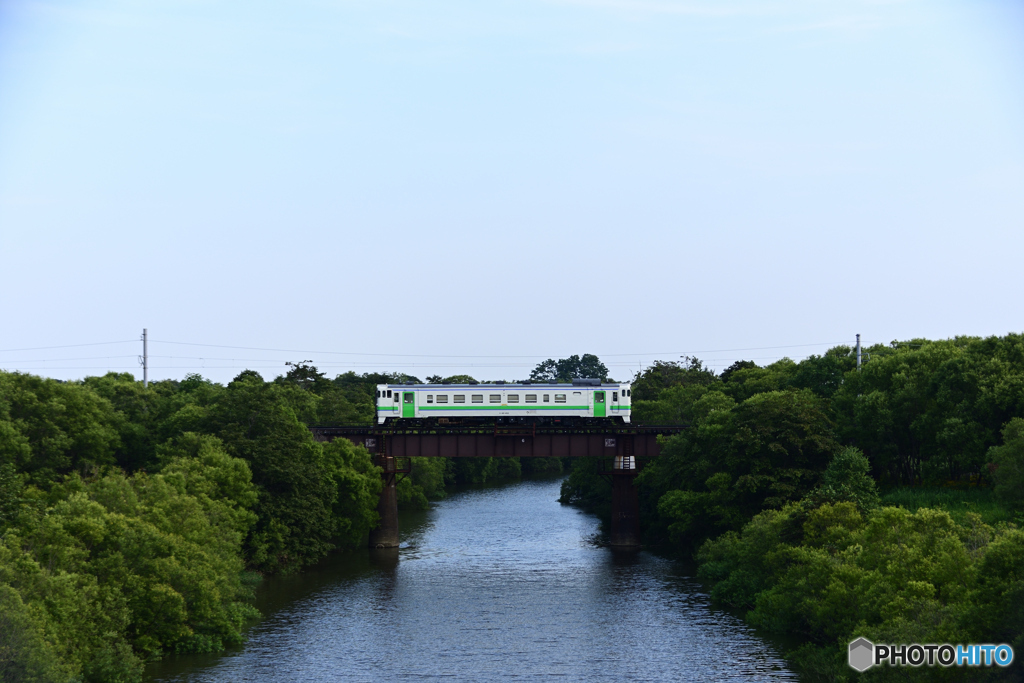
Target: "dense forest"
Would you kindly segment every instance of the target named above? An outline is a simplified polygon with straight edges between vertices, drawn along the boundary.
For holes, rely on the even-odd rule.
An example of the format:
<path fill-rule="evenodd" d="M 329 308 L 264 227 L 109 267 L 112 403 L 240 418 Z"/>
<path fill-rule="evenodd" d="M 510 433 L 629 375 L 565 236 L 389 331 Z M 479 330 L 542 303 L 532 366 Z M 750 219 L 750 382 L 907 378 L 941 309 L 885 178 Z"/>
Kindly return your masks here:
<path fill-rule="evenodd" d="M 880 642 L 1008 642 L 1024 653 L 1024 434 L 1024 336 L 907 342 L 869 348 L 859 371 L 851 348 L 840 347 L 799 362 L 783 360 L 763 368 L 744 360 L 716 375 L 695 359 L 655 363 L 633 379 L 634 422 L 689 425 L 683 433 L 662 442 L 663 457 L 647 463 L 638 478 L 646 543 L 695 559 L 714 600 L 744 612 L 750 622 L 793 643 L 787 654 L 809 680 L 853 680 L 844 660 L 846 644 L 855 633 Z M 241 641 L 247 625 L 259 616 L 251 606 L 253 591 L 263 574 L 299 571 L 337 549 L 361 547 L 377 520 L 376 503 L 382 480 L 366 451 L 343 440 L 319 444 L 308 426 L 372 421 L 376 383 L 420 381 L 407 375 L 346 373 L 330 379 L 310 365 L 298 364 L 273 381 L 247 370 L 223 387 L 195 375 L 145 386 L 126 373 L 65 382 L 19 373 L 0 373 L 0 681 L 139 681 L 144 661 L 177 652 L 211 652 Z M 560 459 L 414 459 L 412 475 L 399 484 L 399 505 L 421 509 L 451 486 L 562 470 Z M 580 459 L 563 485 L 562 500 L 608 516 L 610 492 L 594 461 Z M 598 358 L 590 354 L 542 362 L 530 376 L 534 381 L 608 375 Z M 957 678 L 963 670 L 872 670 L 875 678 Z M 459 375 L 426 381 L 464 382 L 473 378 Z"/>
<path fill-rule="evenodd" d="M 285 375 L 267 382 L 256 372 L 244 371 L 225 387 L 192 374 L 181 381 L 152 382 L 147 389 L 129 374 L 111 374 L 68 383 L 21 373 L 0 373 L 0 681 L 138 681 L 145 661 L 171 653 L 210 652 L 241 641 L 246 625 L 259 616 L 251 606 L 253 591 L 262 574 L 299 571 L 335 549 L 361 547 L 378 519 L 376 507 L 382 479 L 366 451 L 345 440 L 316 443 L 309 425 L 371 422 L 377 382 L 419 382 L 405 375 L 347 373 L 330 380 L 310 365 L 297 364 Z M 444 495 L 446 486 L 561 470 L 562 461 L 501 459 L 423 459 L 413 461 L 413 473 L 399 485 L 400 506 L 416 508 Z"/>
<path fill-rule="evenodd" d="M 1006 670 L 885 667 L 858 674 L 846 666 L 846 644 L 858 636 L 885 643 L 1009 643 L 1024 656 L 1024 451 L 1024 335 L 997 338 L 960 338 L 944 341 L 916 340 L 868 348 L 859 372 L 853 350 L 842 346 L 798 363 L 785 359 L 765 367 L 739 361 L 717 376 L 695 359 L 654 364 L 633 381 L 633 420 L 642 423 L 687 423 L 685 433 L 664 440 L 661 458 L 648 462 L 637 478 L 646 543 L 696 558 L 699 576 L 711 589 L 714 600 L 745 613 L 749 622 L 789 643 L 787 654 L 807 680 L 979 680 L 987 676 L 1022 679 L 1020 661 Z M 597 475 L 598 464 L 580 459 L 563 485 L 561 499 L 609 515 L 610 485 Z"/>

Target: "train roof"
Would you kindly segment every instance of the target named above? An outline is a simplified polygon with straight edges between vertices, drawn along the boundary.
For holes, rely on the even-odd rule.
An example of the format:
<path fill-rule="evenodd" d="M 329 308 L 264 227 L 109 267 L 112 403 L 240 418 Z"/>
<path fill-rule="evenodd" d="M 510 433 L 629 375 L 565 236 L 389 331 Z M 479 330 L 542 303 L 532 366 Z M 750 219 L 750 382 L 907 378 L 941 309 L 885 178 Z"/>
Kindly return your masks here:
<path fill-rule="evenodd" d="M 457 384 L 386 384 L 387 387 L 420 388 L 514 388 L 518 389 L 541 388 L 567 388 L 567 389 L 584 387 L 618 387 L 624 384 L 630 384 L 630 382 L 603 382 L 596 380 L 575 380 L 571 383 L 545 382 L 513 382 L 491 383 Z"/>

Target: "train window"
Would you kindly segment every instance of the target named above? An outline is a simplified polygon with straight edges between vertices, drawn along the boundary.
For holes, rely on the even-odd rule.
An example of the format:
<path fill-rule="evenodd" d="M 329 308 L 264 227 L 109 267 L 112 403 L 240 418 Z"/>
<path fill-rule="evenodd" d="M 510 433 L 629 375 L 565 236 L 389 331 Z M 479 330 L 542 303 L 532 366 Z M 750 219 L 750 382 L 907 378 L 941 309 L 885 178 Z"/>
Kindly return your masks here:
<path fill-rule="evenodd" d="M 396 403 L 400 402 L 400 395 L 398 392 L 394 392 L 394 402 Z M 392 391 L 389 391 L 388 394 L 391 395 Z"/>
<path fill-rule="evenodd" d="M 594 396 L 596 404 L 597 403 L 604 403 L 605 401 L 605 396 L 604 392 L 595 392 Z"/>
<path fill-rule="evenodd" d="M 391 398 L 392 396 L 392 391 L 388 389 L 386 393 L 388 398 Z"/>
<path fill-rule="evenodd" d="M 510 403 L 518 403 L 519 401 L 519 395 L 517 394 L 509 394 L 507 397 L 507 402 Z"/>
<path fill-rule="evenodd" d="M 433 395 L 427 395 L 426 400 L 426 401 L 428 404 L 433 403 Z"/>
<path fill-rule="evenodd" d="M 453 400 L 454 403 L 465 403 L 465 395 L 454 395 Z"/>
<path fill-rule="evenodd" d="M 501 403 L 501 395 L 499 394 L 492 394 L 490 395 L 489 396 L 489 402 L 492 403 Z"/>
<path fill-rule="evenodd" d="M 377 397 L 378 399 L 381 398 L 381 391 L 379 390 L 377 390 Z"/>
<path fill-rule="evenodd" d="M 414 401 L 414 393 L 412 392 L 406 392 L 405 395 L 404 402 L 407 404 L 412 404 Z M 397 393 L 396 395 L 396 400 L 397 398 Z"/>
<path fill-rule="evenodd" d="M 525 395 L 525 402 L 528 403 L 537 403 L 537 395 L 530 394 L 526 394 L 528 395 Z"/>
<path fill-rule="evenodd" d="M 483 403 L 484 401 L 484 396 L 482 395 L 472 395 L 471 398 L 471 402 L 474 403 Z"/>
<path fill-rule="evenodd" d="M 549 394 L 545 394 L 544 396 L 543 394 L 543 402 L 548 403 L 550 402 L 550 396 Z"/>
<path fill-rule="evenodd" d="M 565 394 L 556 394 L 554 395 L 555 403 L 566 403 L 567 401 L 567 395 Z"/>
<path fill-rule="evenodd" d="M 437 395 L 437 403 L 448 403 L 448 396 L 446 395 L 439 395 L 441 394 Z"/>
<path fill-rule="evenodd" d="M 614 392 L 613 390 L 612 395 L 612 400 L 613 402 L 617 402 L 618 400 L 618 392 Z"/>

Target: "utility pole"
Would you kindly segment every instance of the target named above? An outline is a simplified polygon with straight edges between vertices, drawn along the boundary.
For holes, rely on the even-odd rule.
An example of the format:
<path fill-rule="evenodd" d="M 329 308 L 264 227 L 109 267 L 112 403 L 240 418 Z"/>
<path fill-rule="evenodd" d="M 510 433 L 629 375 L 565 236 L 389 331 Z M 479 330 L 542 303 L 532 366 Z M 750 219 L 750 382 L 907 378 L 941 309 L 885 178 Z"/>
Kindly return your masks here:
<path fill-rule="evenodd" d="M 858 371 L 862 370 L 861 369 L 862 356 L 860 336 L 859 332 L 856 336 L 856 366 Z"/>
<path fill-rule="evenodd" d="M 142 336 L 143 346 L 143 353 L 142 360 L 144 379 L 144 387 L 148 388 L 148 332 L 146 328 L 144 328 Z M 859 361 L 858 366 L 859 368 Z"/>

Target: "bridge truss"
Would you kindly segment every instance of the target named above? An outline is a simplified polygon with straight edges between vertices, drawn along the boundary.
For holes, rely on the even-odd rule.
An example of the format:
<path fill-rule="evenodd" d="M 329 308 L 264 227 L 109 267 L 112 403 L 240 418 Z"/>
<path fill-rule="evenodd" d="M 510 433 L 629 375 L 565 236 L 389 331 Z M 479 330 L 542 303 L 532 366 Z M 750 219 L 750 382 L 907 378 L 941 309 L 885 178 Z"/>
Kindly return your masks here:
<path fill-rule="evenodd" d="M 612 424 L 565 427 L 526 425 L 509 426 L 455 425 L 410 426 L 364 425 L 320 426 L 310 428 L 317 441 L 345 438 L 366 448 L 373 456 L 375 465 L 381 468 L 384 485 L 378 506 L 381 525 L 370 533 L 370 547 L 375 548 L 399 547 L 396 484 L 412 470 L 412 457 L 600 457 L 610 464 L 599 473 L 612 482 L 612 511 L 611 546 L 621 548 L 639 548 L 639 504 L 634 480 L 643 460 L 660 455 L 658 437 L 680 433 L 686 426 L 661 426 Z"/>

